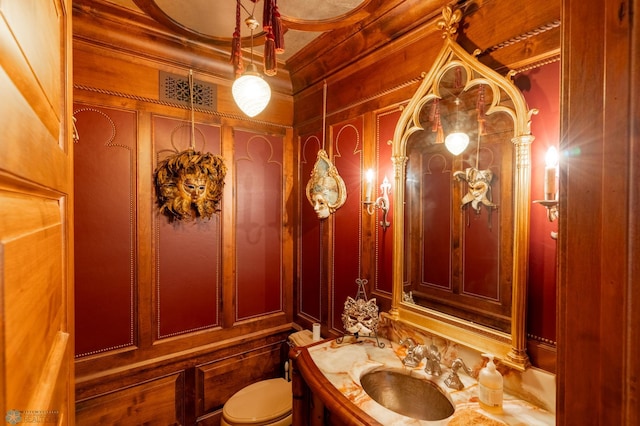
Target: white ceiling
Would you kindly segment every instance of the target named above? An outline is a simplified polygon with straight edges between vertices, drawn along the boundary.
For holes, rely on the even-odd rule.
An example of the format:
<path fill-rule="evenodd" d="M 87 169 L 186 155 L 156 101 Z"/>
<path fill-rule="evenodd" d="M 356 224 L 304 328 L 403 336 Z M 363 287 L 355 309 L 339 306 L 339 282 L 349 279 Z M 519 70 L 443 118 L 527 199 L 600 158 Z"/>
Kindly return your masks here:
<path fill-rule="evenodd" d="M 236 23 L 236 0 L 155 0 L 155 4 L 172 20 L 185 27 L 202 34 L 217 38 L 231 39 Z M 296 28 L 304 28 L 306 22 L 311 26 L 318 23 L 336 21 L 358 8 L 366 0 L 278 0 L 277 4 L 279 11 L 283 18 L 292 21 L 296 20 Z M 322 32 L 287 29 L 284 36 L 285 52 L 279 55 L 279 59 L 285 61 L 322 33 Z M 261 23 L 263 4 L 260 0 L 256 3 L 250 0 L 242 0 L 241 26 L 242 36 L 249 37 L 250 31 L 243 22 L 253 11 L 256 19 Z M 132 0 L 106 0 L 112 3 L 122 7 L 144 13 Z M 255 50 L 260 51 L 258 46 Z"/>

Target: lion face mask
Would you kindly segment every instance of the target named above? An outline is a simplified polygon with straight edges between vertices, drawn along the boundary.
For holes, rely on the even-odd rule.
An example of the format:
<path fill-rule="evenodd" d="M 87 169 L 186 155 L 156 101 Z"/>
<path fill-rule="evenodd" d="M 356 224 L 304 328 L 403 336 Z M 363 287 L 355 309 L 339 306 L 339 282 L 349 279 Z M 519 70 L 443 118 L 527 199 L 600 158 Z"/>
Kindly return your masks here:
<path fill-rule="evenodd" d="M 220 205 L 226 172 L 226 167 L 221 157 L 208 153 L 195 152 L 192 148 L 168 157 L 158 164 L 155 174 L 155 184 L 158 206 L 161 213 L 171 220 L 192 220 L 196 218 L 210 218 L 215 213 L 220 211 Z"/>

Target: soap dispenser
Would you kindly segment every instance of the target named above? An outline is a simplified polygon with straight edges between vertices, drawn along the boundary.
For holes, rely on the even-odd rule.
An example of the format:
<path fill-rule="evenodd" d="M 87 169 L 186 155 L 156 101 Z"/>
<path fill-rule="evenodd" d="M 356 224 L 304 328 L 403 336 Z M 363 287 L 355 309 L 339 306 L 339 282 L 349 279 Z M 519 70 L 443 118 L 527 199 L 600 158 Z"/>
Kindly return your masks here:
<path fill-rule="evenodd" d="M 503 378 L 493 362 L 494 356 L 490 354 L 483 354 L 483 356 L 488 358 L 488 362 L 486 366 L 480 370 L 478 377 L 479 401 L 481 408 L 491 413 L 498 413 L 502 412 L 503 396 Z"/>

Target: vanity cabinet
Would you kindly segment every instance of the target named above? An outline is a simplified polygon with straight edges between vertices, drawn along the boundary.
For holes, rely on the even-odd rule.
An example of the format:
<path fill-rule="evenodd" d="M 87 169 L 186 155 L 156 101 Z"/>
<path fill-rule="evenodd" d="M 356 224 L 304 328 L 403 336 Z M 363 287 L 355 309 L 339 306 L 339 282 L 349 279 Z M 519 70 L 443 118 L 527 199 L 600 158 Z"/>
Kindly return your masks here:
<path fill-rule="evenodd" d="M 381 426 L 383 425 L 361 410 L 345 397 L 322 373 L 315 364 L 306 348 L 300 347 L 293 347 L 289 352 L 291 370 L 293 401 L 292 412 L 292 426 Z"/>

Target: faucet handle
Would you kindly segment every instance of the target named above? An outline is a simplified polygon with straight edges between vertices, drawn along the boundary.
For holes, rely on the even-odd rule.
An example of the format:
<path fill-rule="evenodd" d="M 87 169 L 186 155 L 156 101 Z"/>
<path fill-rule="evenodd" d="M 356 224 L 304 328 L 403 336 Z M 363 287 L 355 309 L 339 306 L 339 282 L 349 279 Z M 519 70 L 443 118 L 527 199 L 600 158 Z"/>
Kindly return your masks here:
<path fill-rule="evenodd" d="M 398 343 L 407 347 L 407 353 L 406 357 L 402 361 L 403 365 L 410 367 L 416 367 L 420 364 L 420 359 L 416 359 L 414 352 L 414 350 L 417 346 L 415 341 L 412 338 L 408 337 L 403 339 Z"/>
<path fill-rule="evenodd" d="M 469 375 L 473 374 L 472 373 L 472 370 L 468 367 L 466 365 L 462 359 L 460 358 L 456 358 L 452 363 L 451 370 L 457 373 L 458 369 L 462 367 L 465 372 Z"/>
<path fill-rule="evenodd" d="M 456 358 L 452 363 L 449 375 L 445 380 L 445 384 L 450 388 L 458 390 L 463 390 L 464 386 L 458 375 L 458 371 L 461 367 L 468 375 L 471 375 L 472 371 L 464 362 L 461 358 Z"/>
<path fill-rule="evenodd" d="M 405 338 L 400 340 L 399 343 L 400 345 L 407 346 L 408 349 L 411 350 L 416 346 L 416 342 L 412 338 L 408 337 Z"/>

